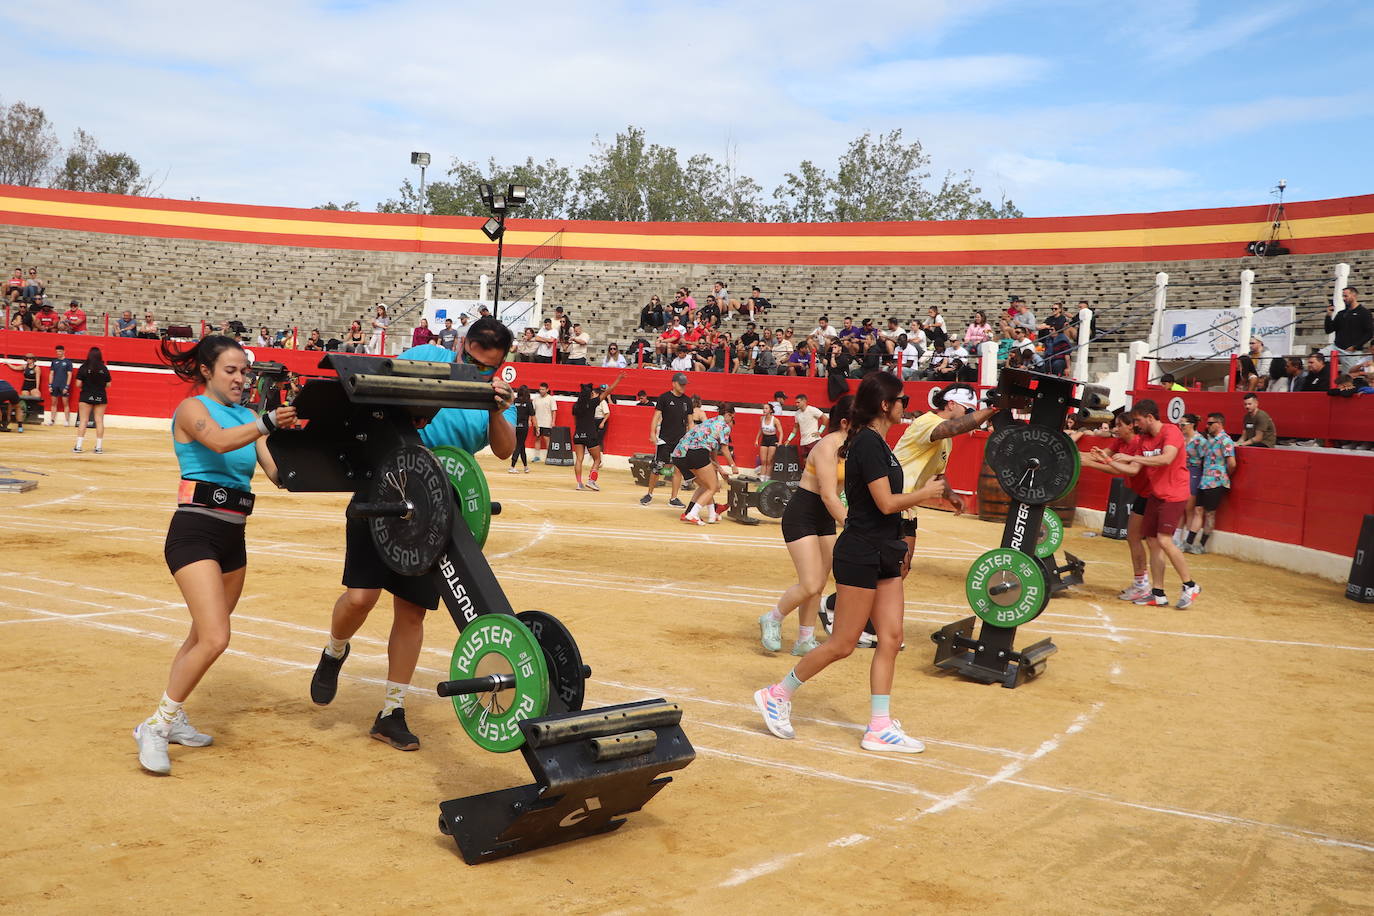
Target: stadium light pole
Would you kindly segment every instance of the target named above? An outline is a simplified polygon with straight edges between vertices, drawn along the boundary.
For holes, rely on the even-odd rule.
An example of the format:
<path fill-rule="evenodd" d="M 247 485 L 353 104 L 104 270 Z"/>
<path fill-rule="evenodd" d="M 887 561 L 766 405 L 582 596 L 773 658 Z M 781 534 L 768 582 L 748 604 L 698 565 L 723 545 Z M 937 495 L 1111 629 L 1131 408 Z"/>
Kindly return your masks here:
<path fill-rule="evenodd" d="M 425 170 L 431 161 L 431 155 L 427 152 L 411 152 L 411 161 L 412 165 L 418 165 L 420 169 L 419 204 L 421 214 L 425 213 L 427 209 L 427 202 L 425 196 Z"/>
<path fill-rule="evenodd" d="M 508 213 L 526 203 L 528 186 L 512 184 L 508 185 L 503 193 L 497 193 L 489 183 L 481 183 L 478 190 L 481 201 L 493 215 L 482 226 L 483 233 L 498 244 L 493 300 L 493 315 L 500 320 L 500 290 L 505 224 Z"/>

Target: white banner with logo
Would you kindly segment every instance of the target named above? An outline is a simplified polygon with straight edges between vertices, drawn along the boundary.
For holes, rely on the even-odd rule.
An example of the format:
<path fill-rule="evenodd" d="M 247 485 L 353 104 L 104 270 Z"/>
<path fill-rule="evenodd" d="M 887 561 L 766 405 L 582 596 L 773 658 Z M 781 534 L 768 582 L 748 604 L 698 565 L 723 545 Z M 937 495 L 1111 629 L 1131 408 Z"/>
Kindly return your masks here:
<path fill-rule="evenodd" d="M 1239 347 L 1240 311 L 1233 309 L 1203 309 L 1167 310 L 1163 311 L 1162 345 L 1158 357 L 1167 360 L 1201 359 L 1229 357 L 1233 352 L 1248 353 L 1248 344 Z M 1253 314 L 1252 335 L 1260 338 L 1271 355 L 1284 355 L 1292 352 L 1294 311 L 1292 306 L 1274 306 L 1255 310 Z"/>
<path fill-rule="evenodd" d="M 478 300 L 456 299 L 427 299 L 422 316 L 428 319 L 430 329 L 436 333 L 444 327 L 445 319 L 452 318 L 456 327 L 461 325 L 460 315 L 467 315 L 470 323 L 479 316 L 479 307 L 486 305 L 490 310 L 491 304 Z M 533 310 L 533 304 L 525 301 L 513 302 L 501 302 L 500 317 L 517 337 L 529 323 Z"/>

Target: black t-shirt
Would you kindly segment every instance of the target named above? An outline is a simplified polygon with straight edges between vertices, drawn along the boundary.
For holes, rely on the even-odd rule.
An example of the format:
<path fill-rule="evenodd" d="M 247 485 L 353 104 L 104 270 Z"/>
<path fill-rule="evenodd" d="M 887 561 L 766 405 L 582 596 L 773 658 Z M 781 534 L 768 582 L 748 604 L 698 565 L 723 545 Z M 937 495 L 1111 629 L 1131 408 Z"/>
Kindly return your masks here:
<path fill-rule="evenodd" d="M 103 367 L 98 368 L 83 364 L 76 375 L 82 386 L 82 396 L 104 396 L 110 379 L 109 370 Z"/>
<path fill-rule="evenodd" d="M 532 404 L 528 404 L 517 400 L 514 404 L 516 415 L 515 427 L 529 427 L 532 414 Z"/>
<path fill-rule="evenodd" d="M 849 506 L 845 529 L 874 543 L 901 538 L 901 513 L 885 514 L 876 507 L 868 484 L 886 475 L 894 495 L 903 491 L 904 477 L 902 468 L 883 438 L 871 428 L 865 428 L 856 435 L 850 445 L 845 464 L 845 494 Z"/>
<path fill-rule="evenodd" d="M 596 409 L 600 402 L 598 398 L 590 398 L 584 402 L 580 400 L 575 402 L 571 410 L 574 419 L 576 433 L 591 434 L 596 432 L 598 428 L 596 416 Z"/>
<path fill-rule="evenodd" d="M 752 345 L 759 341 L 760 337 L 756 332 L 751 331 L 747 331 L 740 335 L 739 343 L 747 347 L 752 347 Z"/>
<path fill-rule="evenodd" d="M 662 414 L 659 430 L 659 437 L 666 444 L 676 445 L 686 431 L 688 419 L 693 410 L 690 398 L 684 394 L 679 395 L 669 391 L 659 396 L 654 408 Z"/>

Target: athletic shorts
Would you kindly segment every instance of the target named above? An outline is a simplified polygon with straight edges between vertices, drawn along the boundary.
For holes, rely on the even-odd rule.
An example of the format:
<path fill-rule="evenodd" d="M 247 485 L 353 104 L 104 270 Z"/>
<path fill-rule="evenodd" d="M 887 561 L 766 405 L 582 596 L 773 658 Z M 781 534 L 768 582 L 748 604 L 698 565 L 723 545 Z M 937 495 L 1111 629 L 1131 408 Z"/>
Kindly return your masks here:
<path fill-rule="evenodd" d="M 672 459 L 673 463 L 685 474 L 704 468 L 712 462 L 712 457 L 708 449 L 690 449 L 683 455 Z"/>
<path fill-rule="evenodd" d="M 601 444 L 601 438 L 599 432 L 583 432 L 579 431 L 574 433 L 572 440 L 573 444 L 578 445 L 582 445 L 588 448 L 599 447 Z"/>
<path fill-rule="evenodd" d="M 342 584 L 345 588 L 382 589 L 396 596 L 428 610 L 437 609 L 440 594 L 432 576 L 404 576 L 391 569 L 382 560 L 375 547 L 367 519 L 349 519 L 346 523 L 346 548 Z"/>
<path fill-rule="evenodd" d="M 107 396 L 103 393 L 97 393 L 87 394 L 83 392 L 79 402 L 94 405 L 105 405 L 107 402 Z"/>
<path fill-rule="evenodd" d="M 658 445 L 656 449 L 656 460 L 660 465 L 664 464 L 675 463 L 672 454 L 681 438 L 668 442 L 664 442 Z"/>
<path fill-rule="evenodd" d="M 1197 505 L 1207 511 L 1216 511 L 1229 492 L 1229 487 L 1216 487 L 1212 488 L 1199 490 L 1197 494 Z"/>
<path fill-rule="evenodd" d="M 537 436 L 541 438 L 546 438 L 551 437 L 552 427 L 541 427 L 537 427 Z"/>
<path fill-rule="evenodd" d="M 1191 495 L 1197 495 L 1199 491 L 1202 474 L 1202 469 L 1198 467 L 1189 466 L 1189 490 Z"/>
<path fill-rule="evenodd" d="M 798 452 L 800 460 L 804 462 L 809 455 L 810 451 L 821 441 L 819 439 L 810 443 L 798 445 Z"/>
<path fill-rule="evenodd" d="M 66 397 L 68 394 L 68 386 L 52 386 L 50 389 L 50 394 L 59 397 Z"/>
<path fill-rule="evenodd" d="M 1130 509 L 1130 513 L 1135 515 L 1144 516 L 1147 508 L 1148 497 L 1144 496 L 1137 496 L 1133 502 Z"/>
<path fill-rule="evenodd" d="M 775 433 L 770 435 L 761 435 L 760 447 L 776 447 L 778 443 L 778 437 Z"/>
<path fill-rule="evenodd" d="M 835 520 L 826 507 L 820 495 L 806 489 L 799 487 L 788 501 L 781 519 L 781 525 L 784 541 L 788 543 L 810 536 L 834 536 L 837 530 Z"/>
<path fill-rule="evenodd" d="M 234 572 L 246 566 L 245 524 L 234 521 L 218 519 L 200 512 L 178 511 L 173 514 L 164 544 L 164 556 L 170 571 L 174 574 L 180 569 L 192 563 L 207 559 L 217 561 L 222 573 Z"/>
<path fill-rule="evenodd" d="M 1165 502 L 1155 497 L 1149 497 L 1144 515 L 1141 534 L 1144 539 L 1159 536 L 1172 536 L 1183 519 L 1186 501 Z"/>
<path fill-rule="evenodd" d="M 904 558 L 905 542 L 901 542 L 904 551 L 900 554 L 894 549 L 875 549 L 847 528 L 836 542 L 832 566 L 836 584 L 867 589 L 876 589 L 879 582 L 888 579 L 899 578 L 901 574 L 901 563 Z"/>

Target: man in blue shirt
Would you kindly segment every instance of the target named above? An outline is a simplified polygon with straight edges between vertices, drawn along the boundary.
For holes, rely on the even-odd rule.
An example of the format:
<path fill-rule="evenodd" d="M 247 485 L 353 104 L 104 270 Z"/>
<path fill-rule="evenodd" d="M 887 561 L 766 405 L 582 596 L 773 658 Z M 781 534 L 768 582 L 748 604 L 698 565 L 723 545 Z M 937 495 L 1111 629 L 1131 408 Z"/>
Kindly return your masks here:
<path fill-rule="evenodd" d="M 339 671 L 350 651 L 348 640 L 361 626 L 385 589 L 393 594 L 393 621 L 388 644 L 388 672 L 383 706 L 369 735 L 400 750 L 418 750 L 419 741 L 406 724 L 403 702 L 422 648 L 424 613 L 439 606 L 438 590 L 430 576 L 401 576 L 385 565 L 377 554 L 365 520 L 350 520 L 347 524 L 343 584 L 346 590 L 335 602 L 328 638 L 310 685 L 311 699 L 318 705 L 327 705 L 336 694 Z M 508 459 L 515 445 L 513 395 L 509 384 L 494 376 L 512 345 L 511 331 L 489 315 L 474 322 L 457 351 L 431 344 L 412 347 L 398 358 L 440 362 L 462 361 L 475 366 L 483 378 L 492 379 L 493 403 L 490 410 L 442 408 L 419 433 L 426 447 L 449 445 L 474 453 L 489 445 L 497 458 Z"/>
<path fill-rule="evenodd" d="M 69 418 L 70 406 L 70 388 L 71 378 L 74 368 L 72 361 L 65 356 L 65 347 L 59 344 L 56 348 L 56 355 L 50 366 L 50 393 L 52 397 L 51 412 L 46 424 L 54 426 L 60 403 L 64 425 L 72 424 Z"/>

